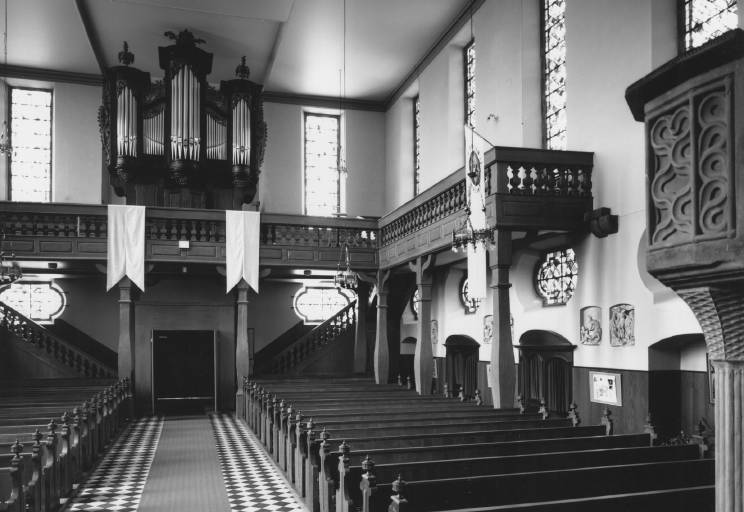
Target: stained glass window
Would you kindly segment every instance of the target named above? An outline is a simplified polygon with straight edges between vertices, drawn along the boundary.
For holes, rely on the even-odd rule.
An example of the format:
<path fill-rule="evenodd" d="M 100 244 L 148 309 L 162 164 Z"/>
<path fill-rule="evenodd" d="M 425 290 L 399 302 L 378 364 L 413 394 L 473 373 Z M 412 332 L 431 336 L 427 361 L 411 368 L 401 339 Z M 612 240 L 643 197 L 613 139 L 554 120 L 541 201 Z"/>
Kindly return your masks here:
<path fill-rule="evenodd" d="M 476 61 L 475 42 L 473 39 L 464 49 L 465 86 L 465 124 L 475 127 L 475 98 L 476 94 L 475 71 Z"/>
<path fill-rule="evenodd" d="M 736 28 L 738 24 L 737 5 L 737 0 L 682 0 L 684 12 L 684 48 L 688 50 L 697 47 L 729 30 Z"/>
<path fill-rule="evenodd" d="M 329 216 L 343 211 L 344 200 L 342 196 L 345 189 L 345 171 L 342 167 L 342 161 L 340 153 L 341 129 L 339 115 L 309 113 L 305 112 L 304 117 L 304 177 L 305 215 Z"/>
<path fill-rule="evenodd" d="M 538 293 L 543 299 L 544 305 L 559 305 L 566 304 L 572 296 L 576 288 L 578 276 L 578 266 L 574 251 L 569 248 L 564 250 L 553 251 L 546 254 L 542 262 L 538 265 L 536 273 L 536 288 Z"/>
<path fill-rule="evenodd" d="M 356 297 L 355 293 L 350 290 L 331 287 L 303 286 L 294 296 L 293 306 L 296 314 L 307 324 L 319 324 L 323 322 L 351 303 Z"/>
<path fill-rule="evenodd" d="M 47 202 L 51 200 L 51 174 L 52 92 L 48 90 L 37 90 L 11 87 L 10 125 L 10 140 L 13 147 L 13 152 L 10 164 L 10 198 L 14 201 Z"/>
<path fill-rule="evenodd" d="M 460 299 L 465 309 L 465 314 L 471 314 L 475 313 L 478 309 L 480 305 L 481 299 L 475 299 L 470 297 L 468 291 L 468 278 L 466 277 L 461 281 L 460 288 Z"/>
<path fill-rule="evenodd" d="M 66 305 L 66 298 L 60 287 L 50 282 L 16 282 L 0 290 L 0 300 L 23 315 L 39 323 L 52 323 L 57 317 L 61 315 Z"/>
<path fill-rule="evenodd" d="M 414 196 L 420 192 L 421 148 L 421 136 L 420 101 L 418 95 L 413 98 L 413 122 L 414 144 Z"/>
<path fill-rule="evenodd" d="M 544 109 L 544 126 L 545 148 L 555 150 L 566 150 L 566 81 L 565 0 L 543 0 L 543 87 Z"/>

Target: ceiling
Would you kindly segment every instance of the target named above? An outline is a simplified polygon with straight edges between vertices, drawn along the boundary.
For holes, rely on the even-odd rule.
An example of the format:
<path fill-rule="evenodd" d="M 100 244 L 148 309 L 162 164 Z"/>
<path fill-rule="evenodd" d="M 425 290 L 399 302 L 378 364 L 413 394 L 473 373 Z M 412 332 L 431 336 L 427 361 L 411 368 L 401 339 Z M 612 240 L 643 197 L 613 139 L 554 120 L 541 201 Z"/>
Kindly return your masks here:
<path fill-rule="evenodd" d="M 8 7 L 8 65 L 100 75 L 99 58 L 104 67 L 116 65 L 122 42 L 126 40 L 135 56 L 134 66 L 156 77 L 163 76 L 157 61 L 157 47 L 172 44 L 162 33 L 187 28 L 206 41 L 202 48 L 214 54 L 213 70 L 208 80 L 213 83 L 232 78 L 241 56 L 246 56 L 252 80 L 263 83 L 267 91 L 288 95 L 337 96 L 376 102 L 388 101 L 409 75 L 476 0 L 345 0 L 346 17 L 343 0 L 147 0 L 6 0 Z M 342 77 L 343 68 L 345 72 L 345 95 Z"/>

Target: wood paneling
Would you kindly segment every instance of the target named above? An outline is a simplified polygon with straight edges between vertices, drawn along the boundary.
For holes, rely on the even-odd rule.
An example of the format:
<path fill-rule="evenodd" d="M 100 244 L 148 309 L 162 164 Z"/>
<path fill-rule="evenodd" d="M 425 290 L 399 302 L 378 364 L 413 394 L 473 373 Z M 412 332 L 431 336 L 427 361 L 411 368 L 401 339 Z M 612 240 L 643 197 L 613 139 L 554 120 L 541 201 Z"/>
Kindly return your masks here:
<path fill-rule="evenodd" d="M 649 410 L 649 374 L 645 371 L 579 367 L 575 366 L 573 370 L 573 400 L 577 405 L 579 414 L 583 425 L 598 425 L 601 421 L 603 412 L 606 407 L 611 411 L 615 433 L 620 434 L 638 433 L 643 431 L 645 420 Z M 589 376 L 589 371 L 605 371 L 621 374 L 622 398 L 622 406 L 610 406 L 590 401 Z"/>

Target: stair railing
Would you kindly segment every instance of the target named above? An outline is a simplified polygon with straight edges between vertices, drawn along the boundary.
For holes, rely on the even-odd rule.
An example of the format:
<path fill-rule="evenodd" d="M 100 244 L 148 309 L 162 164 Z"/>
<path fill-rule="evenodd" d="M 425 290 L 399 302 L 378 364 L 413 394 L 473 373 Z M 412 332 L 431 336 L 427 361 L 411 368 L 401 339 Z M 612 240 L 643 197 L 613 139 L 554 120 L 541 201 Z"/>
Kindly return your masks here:
<path fill-rule="evenodd" d="M 350 304 L 303 336 L 275 356 L 272 361 L 270 367 L 272 374 L 283 374 L 288 372 L 322 347 L 330 343 L 338 337 L 355 329 L 356 323 L 356 301 L 352 301 Z"/>
<path fill-rule="evenodd" d="M 33 345 L 46 356 L 71 369 L 82 376 L 90 378 L 116 378 L 117 370 L 110 367 L 98 360 L 81 351 L 14 309 L 3 302 L 0 302 L 0 326 L 26 342 Z"/>

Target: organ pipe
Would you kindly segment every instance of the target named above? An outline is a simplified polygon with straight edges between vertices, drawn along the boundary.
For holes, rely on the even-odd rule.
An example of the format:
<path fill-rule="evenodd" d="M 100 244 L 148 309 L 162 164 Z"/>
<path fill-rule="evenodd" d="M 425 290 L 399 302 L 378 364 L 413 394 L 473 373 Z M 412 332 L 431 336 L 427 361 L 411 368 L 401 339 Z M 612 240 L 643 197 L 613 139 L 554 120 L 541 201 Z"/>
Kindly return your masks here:
<path fill-rule="evenodd" d="M 137 181 L 140 172 L 148 178 L 141 183 L 162 183 L 167 187 L 186 185 L 192 177 L 203 176 L 218 186 L 230 186 L 245 191 L 238 196 L 251 197 L 256 184 L 265 144 L 265 128 L 261 101 L 262 85 L 249 81 L 249 71 L 243 58 L 236 70 L 236 78 L 220 82 L 219 88 L 211 87 L 207 80 L 212 68 L 212 55 L 196 46 L 202 42 L 186 30 L 178 34 L 166 33 L 174 42 L 158 49 L 160 66 L 164 73 L 163 81 L 151 83 L 149 74 L 130 67 L 135 57 L 126 49 L 120 56 L 121 65 L 107 69 L 104 90 L 106 116 L 102 117 L 102 133 L 112 177 L 116 174 L 125 182 L 132 178 Z"/>

